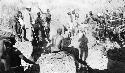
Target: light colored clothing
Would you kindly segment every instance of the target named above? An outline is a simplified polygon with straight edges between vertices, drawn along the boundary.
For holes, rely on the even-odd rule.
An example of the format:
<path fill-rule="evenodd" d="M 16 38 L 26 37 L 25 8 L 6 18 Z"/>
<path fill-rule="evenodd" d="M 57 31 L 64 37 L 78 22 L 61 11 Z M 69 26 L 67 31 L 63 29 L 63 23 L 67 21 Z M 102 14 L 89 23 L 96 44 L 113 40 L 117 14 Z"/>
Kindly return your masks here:
<path fill-rule="evenodd" d="M 32 15 L 31 12 L 29 16 L 29 12 L 25 10 L 23 13 L 24 19 L 24 23 L 26 31 L 26 38 L 30 41 L 32 41 L 33 37 L 32 36 L 32 25 L 30 21 L 30 16 L 31 14 Z M 31 16 L 31 17 L 32 17 L 32 16 Z"/>
<path fill-rule="evenodd" d="M 25 28 L 31 28 L 30 17 L 29 12 L 25 10 L 23 13 L 24 19 Z M 31 17 L 32 17 L 32 16 L 31 15 Z"/>
<path fill-rule="evenodd" d="M 21 25 L 21 27 L 25 25 L 23 20 L 19 17 L 19 21 Z"/>

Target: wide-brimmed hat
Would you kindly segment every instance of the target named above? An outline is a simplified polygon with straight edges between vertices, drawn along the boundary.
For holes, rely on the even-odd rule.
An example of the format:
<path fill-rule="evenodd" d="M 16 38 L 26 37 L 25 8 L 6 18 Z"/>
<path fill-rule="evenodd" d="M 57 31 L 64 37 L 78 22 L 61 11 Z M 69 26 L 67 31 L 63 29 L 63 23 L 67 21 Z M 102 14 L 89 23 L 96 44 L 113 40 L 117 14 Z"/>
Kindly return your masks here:
<path fill-rule="evenodd" d="M 28 5 L 24 7 L 27 9 L 31 9 L 31 6 Z"/>

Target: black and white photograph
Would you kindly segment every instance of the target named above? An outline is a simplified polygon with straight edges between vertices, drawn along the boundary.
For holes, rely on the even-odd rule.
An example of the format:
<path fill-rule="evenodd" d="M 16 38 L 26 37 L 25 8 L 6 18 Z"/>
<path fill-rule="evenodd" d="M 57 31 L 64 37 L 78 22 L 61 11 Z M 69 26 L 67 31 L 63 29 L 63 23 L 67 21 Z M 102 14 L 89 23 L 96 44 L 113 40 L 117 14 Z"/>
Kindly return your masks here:
<path fill-rule="evenodd" d="M 125 0 L 0 0 L 0 73 L 125 73 Z"/>

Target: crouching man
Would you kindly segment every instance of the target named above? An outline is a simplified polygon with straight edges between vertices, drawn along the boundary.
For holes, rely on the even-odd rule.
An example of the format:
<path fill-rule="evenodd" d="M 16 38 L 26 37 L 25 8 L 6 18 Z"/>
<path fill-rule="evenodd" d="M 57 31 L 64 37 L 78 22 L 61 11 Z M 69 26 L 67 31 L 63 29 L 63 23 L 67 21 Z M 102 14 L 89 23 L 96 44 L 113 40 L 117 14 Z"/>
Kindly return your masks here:
<path fill-rule="evenodd" d="M 23 73 L 24 71 L 23 67 L 21 65 L 21 59 L 22 59 L 26 62 L 30 64 L 35 64 L 36 66 L 35 62 L 32 61 L 26 58 L 17 48 L 13 47 L 13 46 L 16 42 L 15 38 L 13 37 L 14 38 L 9 38 L 9 42 L 5 42 L 6 48 L 6 52 L 8 56 L 6 59 L 8 61 L 5 61 L 9 63 L 7 63 L 9 67 L 9 69 L 7 71 L 11 73 Z"/>

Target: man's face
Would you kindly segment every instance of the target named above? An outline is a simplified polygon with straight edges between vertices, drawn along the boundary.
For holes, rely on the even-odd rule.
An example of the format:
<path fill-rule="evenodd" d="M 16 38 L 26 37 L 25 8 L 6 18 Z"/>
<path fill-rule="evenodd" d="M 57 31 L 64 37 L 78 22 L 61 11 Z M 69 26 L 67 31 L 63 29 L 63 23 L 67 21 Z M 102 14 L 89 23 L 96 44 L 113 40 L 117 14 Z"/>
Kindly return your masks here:
<path fill-rule="evenodd" d="M 31 8 L 25 8 L 30 12 L 31 12 Z"/>
<path fill-rule="evenodd" d="M 73 13 L 71 14 L 75 14 L 75 10 L 71 12 Z"/>
<path fill-rule="evenodd" d="M 62 29 L 58 29 L 57 32 L 57 33 L 61 35 L 62 33 Z"/>

